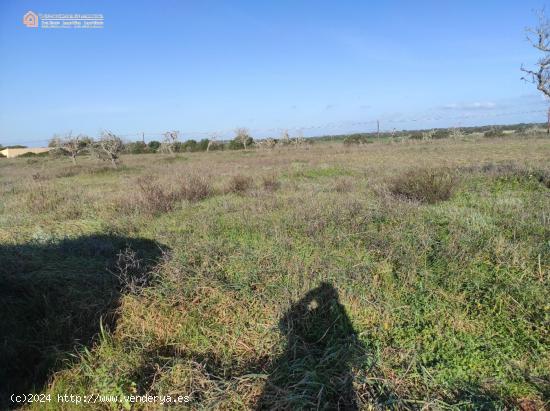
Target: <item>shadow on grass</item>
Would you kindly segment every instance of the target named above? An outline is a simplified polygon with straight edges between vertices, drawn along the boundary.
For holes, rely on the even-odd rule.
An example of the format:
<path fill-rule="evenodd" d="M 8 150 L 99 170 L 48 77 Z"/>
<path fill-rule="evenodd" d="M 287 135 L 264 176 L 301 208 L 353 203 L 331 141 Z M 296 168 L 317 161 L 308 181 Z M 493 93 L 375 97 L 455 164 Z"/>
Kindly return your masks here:
<path fill-rule="evenodd" d="M 136 239 L 107 235 L 94 235 L 45 244 L 31 243 L 20 245 L 0 246 L 0 304 L 2 311 L 0 317 L 0 409 L 14 406 L 9 399 L 10 395 L 35 392 L 41 390 L 48 379 L 78 347 L 90 346 L 99 332 L 101 323 L 106 329 L 113 329 L 116 324 L 116 312 L 121 294 L 125 288 L 146 286 L 148 271 L 159 258 L 162 252 L 158 244 L 147 239 Z"/>
<path fill-rule="evenodd" d="M 337 290 L 329 283 L 324 283 L 310 291 L 299 301 L 292 306 L 279 322 L 280 331 L 288 338 L 285 351 L 274 363 L 263 392 L 258 403 L 258 409 L 326 409 L 355 410 L 366 400 L 372 403 L 391 404 L 392 394 L 383 389 L 370 387 L 357 394 L 353 387 L 354 378 L 353 369 L 367 369 L 371 375 L 375 373 L 372 357 L 360 341 L 347 315 L 345 308 L 340 304 Z"/>

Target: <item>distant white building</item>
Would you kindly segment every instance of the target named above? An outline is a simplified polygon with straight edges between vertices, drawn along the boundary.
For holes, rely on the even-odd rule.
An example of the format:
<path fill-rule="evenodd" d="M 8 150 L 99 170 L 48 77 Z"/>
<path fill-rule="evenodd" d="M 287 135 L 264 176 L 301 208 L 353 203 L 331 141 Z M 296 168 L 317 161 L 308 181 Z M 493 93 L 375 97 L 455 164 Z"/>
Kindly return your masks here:
<path fill-rule="evenodd" d="M 50 151 L 52 149 L 50 148 L 36 147 L 38 148 L 7 148 L 0 151 L 1 154 L 8 158 L 14 158 L 26 153 L 31 153 L 38 154 Z"/>

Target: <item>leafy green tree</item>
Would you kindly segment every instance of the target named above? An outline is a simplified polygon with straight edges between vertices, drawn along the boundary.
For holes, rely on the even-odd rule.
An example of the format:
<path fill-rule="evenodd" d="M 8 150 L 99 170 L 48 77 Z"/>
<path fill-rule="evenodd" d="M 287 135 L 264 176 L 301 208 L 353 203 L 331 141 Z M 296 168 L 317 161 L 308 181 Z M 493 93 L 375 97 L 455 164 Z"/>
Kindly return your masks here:
<path fill-rule="evenodd" d="M 201 151 L 206 151 L 208 148 L 210 144 L 210 140 L 208 139 L 201 139 L 198 143 L 198 150 Z"/>
<path fill-rule="evenodd" d="M 160 148 L 161 144 L 159 141 L 158 141 L 152 140 L 154 141 L 151 141 L 147 144 L 148 148 L 154 151 L 156 151 Z"/>
<path fill-rule="evenodd" d="M 197 151 L 197 144 L 196 140 L 192 139 L 185 141 L 182 145 L 182 151 L 187 152 L 192 152 Z"/>

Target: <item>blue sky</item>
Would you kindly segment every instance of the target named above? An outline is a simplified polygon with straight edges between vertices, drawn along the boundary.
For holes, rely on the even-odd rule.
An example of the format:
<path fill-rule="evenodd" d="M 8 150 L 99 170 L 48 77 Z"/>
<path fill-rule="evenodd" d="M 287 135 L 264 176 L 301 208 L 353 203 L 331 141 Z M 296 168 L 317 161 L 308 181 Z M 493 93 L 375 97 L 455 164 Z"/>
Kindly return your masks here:
<path fill-rule="evenodd" d="M 392 129 L 544 121 L 546 103 L 532 85 L 521 81 L 520 65 L 534 63 L 539 56 L 525 40 L 525 27 L 537 23 L 533 10 L 542 8 L 544 1 L 330 1 L 150 1 L 2 0 L 0 8 L 0 144 L 40 144 L 56 133 L 71 131 L 96 136 L 104 128 L 133 139 L 132 133 L 147 132 L 147 140 L 165 130 L 181 130 L 186 138 L 226 133 L 238 126 L 248 127 L 256 136 L 277 135 L 282 128 L 306 135 L 374 130 L 378 118 L 383 130 Z M 37 13 L 103 13 L 106 27 L 94 30 L 26 28 L 21 19 L 29 9 Z"/>

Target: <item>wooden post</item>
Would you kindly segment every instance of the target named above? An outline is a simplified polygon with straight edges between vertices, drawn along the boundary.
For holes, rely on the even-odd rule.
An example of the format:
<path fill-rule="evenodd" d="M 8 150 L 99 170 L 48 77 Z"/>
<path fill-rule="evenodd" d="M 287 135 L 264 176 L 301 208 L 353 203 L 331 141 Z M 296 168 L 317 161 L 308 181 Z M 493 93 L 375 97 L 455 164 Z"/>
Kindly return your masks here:
<path fill-rule="evenodd" d="M 145 144 L 144 132 L 142 132 L 142 142 Z"/>
<path fill-rule="evenodd" d="M 377 120 L 377 138 L 380 138 L 380 127 L 379 120 Z"/>

